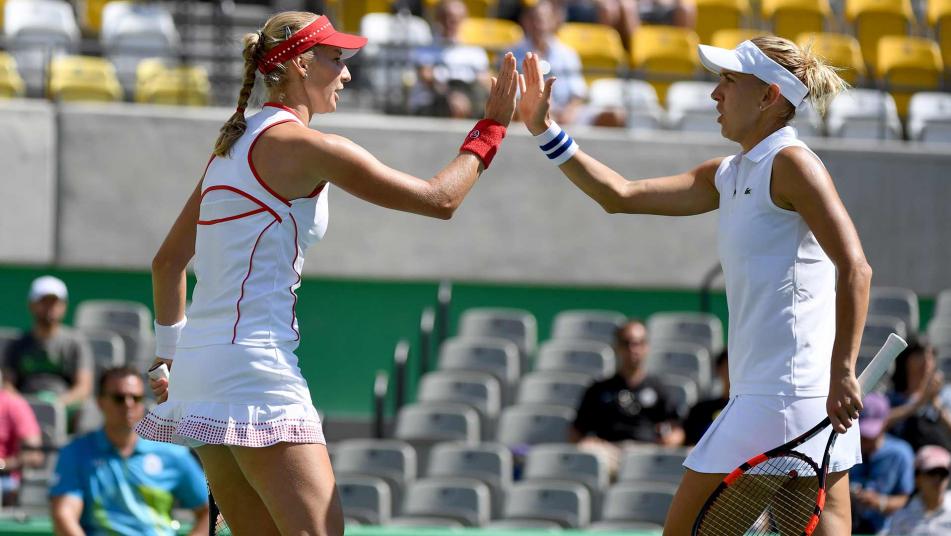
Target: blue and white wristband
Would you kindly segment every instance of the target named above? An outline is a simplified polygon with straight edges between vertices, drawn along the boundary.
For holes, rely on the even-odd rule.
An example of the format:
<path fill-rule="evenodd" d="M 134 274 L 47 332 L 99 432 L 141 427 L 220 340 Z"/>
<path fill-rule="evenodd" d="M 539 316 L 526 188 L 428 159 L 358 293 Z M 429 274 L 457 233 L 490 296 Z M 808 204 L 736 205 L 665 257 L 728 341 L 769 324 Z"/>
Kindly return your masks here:
<path fill-rule="evenodd" d="M 573 157 L 579 148 L 578 144 L 556 123 L 552 122 L 548 129 L 535 137 L 540 149 L 543 151 L 551 162 L 558 166 L 566 162 Z"/>

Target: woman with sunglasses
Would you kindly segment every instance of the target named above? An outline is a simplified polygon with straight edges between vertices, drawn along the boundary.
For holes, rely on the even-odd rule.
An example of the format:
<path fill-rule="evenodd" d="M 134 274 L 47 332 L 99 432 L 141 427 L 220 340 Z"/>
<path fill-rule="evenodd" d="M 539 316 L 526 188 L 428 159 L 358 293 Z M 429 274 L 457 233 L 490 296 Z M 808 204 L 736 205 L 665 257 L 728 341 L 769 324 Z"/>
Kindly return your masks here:
<path fill-rule="evenodd" d="M 236 534 L 343 534 L 343 516 L 320 422 L 294 352 L 300 339 L 295 310 L 305 250 L 323 237 L 328 221 L 327 197 L 330 183 L 361 199 L 384 207 L 448 220 L 496 153 L 514 112 L 517 83 L 514 57 L 507 55 L 485 105 L 485 118 L 472 129 L 451 161 L 429 181 L 389 168 L 351 140 L 307 128 L 314 115 L 334 112 L 340 91 L 351 78 L 345 60 L 365 45 L 366 38 L 336 32 L 327 17 L 304 12 L 284 12 L 271 17 L 259 32 L 245 36 L 245 77 L 234 116 L 224 125 L 204 175 L 153 261 L 153 288 L 156 319 L 157 364 L 167 364 L 171 378 L 150 383 L 160 402 L 136 428 L 143 437 L 195 446 L 222 514 Z M 270 99 L 259 112 L 246 118 L 244 112 L 256 78 L 267 87 Z M 197 282 L 186 322 L 185 315 L 185 267 L 193 257 Z"/>
<path fill-rule="evenodd" d="M 906 506 L 891 517 L 886 523 L 884 534 L 891 536 L 931 536 L 951 534 L 951 496 L 947 492 L 951 463 L 951 454 L 945 448 L 934 445 L 926 445 L 917 452 L 915 459 L 915 473 L 916 491 Z"/>

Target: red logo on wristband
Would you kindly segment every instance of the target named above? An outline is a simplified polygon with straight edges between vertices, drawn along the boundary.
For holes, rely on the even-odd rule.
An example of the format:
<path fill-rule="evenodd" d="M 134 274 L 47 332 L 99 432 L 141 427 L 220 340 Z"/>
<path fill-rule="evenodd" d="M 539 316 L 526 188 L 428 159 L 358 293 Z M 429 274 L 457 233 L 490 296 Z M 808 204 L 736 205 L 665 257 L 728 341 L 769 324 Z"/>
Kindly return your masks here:
<path fill-rule="evenodd" d="M 480 135 L 480 131 L 476 129 L 475 129 L 471 131 L 468 137 L 472 139 L 475 139 L 479 137 Z"/>

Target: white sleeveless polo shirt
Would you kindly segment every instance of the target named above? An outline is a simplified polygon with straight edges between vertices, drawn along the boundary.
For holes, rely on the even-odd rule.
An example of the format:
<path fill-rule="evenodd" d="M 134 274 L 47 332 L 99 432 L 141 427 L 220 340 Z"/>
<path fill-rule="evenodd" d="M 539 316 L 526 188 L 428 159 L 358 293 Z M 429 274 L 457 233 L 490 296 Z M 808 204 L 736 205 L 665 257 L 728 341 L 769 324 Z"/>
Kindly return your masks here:
<path fill-rule="evenodd" d="M 320 186 L 308 197 L 291 200 L 283 198 L 263 181 L 255 169 L 250 156 L 257 140 L 269 128 L 287 122 L 303 123 L 295 113 L 277 104 L 267 103 L 260 112 L 248 118 L 246 133 L 234 144 L 230 158 L 213 157 L 207 167 L 202 185 L 200 212 L 195 248 L 194 267 L 197 280 L 179 347 L 188 348 L 220 344 L 237 344 L 246 346 L 296 348 L 300 338 L 296 316 L 296 289 L 300 286 L 304 255 L 308 247 L 323 237 L 328 225 L 327 187 Z"/>
<path fill-rule="evenodd" d="M 776 131 L 747 152 L 725 158 L 717 169 L 715 182 L 720 195 L 718 218 L 718 251 L 724 274 L 729 313 L 729 333 L 728 342 L 731 395 L 783 395 L 804 397 L 828 396 L 830 363 L 835 333 L 835 267 L 799 213 L 778 207 L 771 199 L 770 187 L 773 158 L 781 149 L 791 146 L 809 148 L 796 137 L 795 129 L 787 126 Z"/>

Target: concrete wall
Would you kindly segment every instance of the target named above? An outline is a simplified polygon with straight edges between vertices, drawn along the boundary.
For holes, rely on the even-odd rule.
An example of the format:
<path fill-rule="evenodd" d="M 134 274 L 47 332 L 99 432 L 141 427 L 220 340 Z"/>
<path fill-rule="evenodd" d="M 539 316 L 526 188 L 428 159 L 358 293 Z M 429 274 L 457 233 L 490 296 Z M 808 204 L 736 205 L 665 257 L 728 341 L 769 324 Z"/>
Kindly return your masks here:
<path fill-rule="evenodd" d="M 715 262 L 715 215 L 679 218 L 606 214 L 546 162 L 520 125 L 510 133 L 498 157 L 451 222 L 445 222 L 376 208 L 335 188 L 331 190 L 331 225 L 324 242 L 311 250 L 305 270 L 312 275 L 402 279 L 456 279 L 637 286 L 694 287 Z M 63 106 L 60 118 L 60 263 L 69 266 L 145 267 L 203 170 L 219 127 L 231 111 L 222 109 L 187 110 L 121 105 L 98 106 Z M 907 286 L 927 296 L 951 285 L 951 236 L 943 209 L 951 195 L 949 147 L 929 148 L 898 143 L 874 145 L 820 139 L 813 145 L 828 166 L 859 231 L 879 285 Z M 430 177 L 452 158 L 471 123 L 368 115 L 336 114 L 316 117 L 313 127 L 351 137 L 387 164 L 422 177 Z M 737 146 L 715 136 L 664 132 L 645 135 L 575 128 L 571 132 L 585 150 L 631 178 L 677 173 L 711 157 L 737 152 Z M 0 114 L 0 132 L 18 124 L 20 115 Z M 18 247 L 0 248 L 0 262 L 17 261 Z"/>

